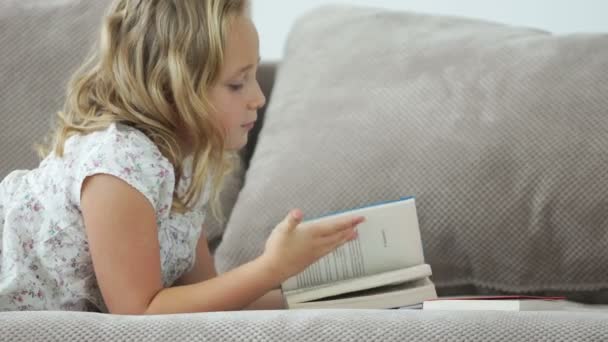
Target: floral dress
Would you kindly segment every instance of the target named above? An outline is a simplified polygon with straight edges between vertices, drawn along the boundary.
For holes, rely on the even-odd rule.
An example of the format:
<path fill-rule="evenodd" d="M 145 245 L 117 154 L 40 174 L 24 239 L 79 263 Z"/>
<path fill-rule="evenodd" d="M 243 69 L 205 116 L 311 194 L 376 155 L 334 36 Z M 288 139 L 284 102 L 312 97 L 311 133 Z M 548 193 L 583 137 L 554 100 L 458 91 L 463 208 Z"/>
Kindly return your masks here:
<path fill-rule="evenodd" d="M 156 214 L 163 286 L 167 287 L 193 266 L 196 246 L 205 216 L 205 207 L 209 191 L 205 191 L 192 211 L 183 214 L 171 213 L 171 207 L 175 181 L 174 170 L 170 163 L 159 151 L 155 144 L 140 131 L 121 124 L 112 124 L 105 130 L 83 135 L 72 136 L 66 141 L 64 157 L 60 158 L 52 154 L 45 158 L 36 169 L 13 171 L 0 184 L 0 310 L 50 310 L 107 311 L 95 278 L 80 205 L 81 186 L 86 177 L 96 174 L 108 174 L 119 178 L 143 194 L 152 205 Z M 179 191 L 183 191 L 190 181 L 189 175 L 183 174 Z"/>

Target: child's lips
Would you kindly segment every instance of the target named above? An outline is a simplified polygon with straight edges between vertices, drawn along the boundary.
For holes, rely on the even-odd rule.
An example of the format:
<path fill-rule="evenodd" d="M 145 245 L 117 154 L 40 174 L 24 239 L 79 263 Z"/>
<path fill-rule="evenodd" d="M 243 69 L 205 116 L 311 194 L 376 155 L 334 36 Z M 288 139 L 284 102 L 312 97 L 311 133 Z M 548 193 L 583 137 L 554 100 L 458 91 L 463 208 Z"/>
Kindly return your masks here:
<path fill-rule="evenodd" d="M 251 122 L 240 126 L 243 127 L 245 129 L 250 130 L 254 127 L 255 123 L 255 121 L 253 121 Z"/>

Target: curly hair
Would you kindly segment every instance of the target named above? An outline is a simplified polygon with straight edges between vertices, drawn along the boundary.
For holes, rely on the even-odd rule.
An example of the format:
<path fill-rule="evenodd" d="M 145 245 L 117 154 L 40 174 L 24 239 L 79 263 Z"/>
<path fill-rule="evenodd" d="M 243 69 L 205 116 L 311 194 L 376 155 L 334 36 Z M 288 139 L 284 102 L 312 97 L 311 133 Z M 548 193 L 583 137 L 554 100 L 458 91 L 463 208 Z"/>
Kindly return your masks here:
<path fill-rule="evenodd" d="M 65 141 L 74 134 L 84 134 L 104 129 L 114 122 L 132 126 L 147 135 L 175 168 L 176 183 L 172 210 L 183 212 L 191 208 L 199 198 L 205 185 L 212 184 L 210 199 L 214 215 L 219 216 L 219 194 L 223 180 L 233 165 L 235 155 L 225 151 L 225 132 L 210 114 L 213 109 L 207 95 L 209 89 L 217 80 L 222 64 L 227 34 L 233 19 L 247 13 L 247 0 L 114 0 L 104 18 L 100 41 L 87 61 L 74 75 L 69 84 L 65 106 L 59 113 L 56 127 L 52 133 L 52 143 L 43 154 L 53 151 L 59 156 L 63 155 Z M 192 181 L 182 195 L 177 193 L 179 179 L 185 166 L 184 159 L 192 156 Z"/>

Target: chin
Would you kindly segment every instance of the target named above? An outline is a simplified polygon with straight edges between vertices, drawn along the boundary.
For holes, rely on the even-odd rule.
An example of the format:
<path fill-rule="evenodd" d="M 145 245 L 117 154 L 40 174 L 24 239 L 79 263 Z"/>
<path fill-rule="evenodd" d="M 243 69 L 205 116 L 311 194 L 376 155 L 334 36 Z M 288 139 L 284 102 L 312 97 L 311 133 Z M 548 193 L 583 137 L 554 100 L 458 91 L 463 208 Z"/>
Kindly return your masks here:
<path fill-rule="evenodd" d="M 248 141 L 248 139 L 246 135 L 244 138 L 242 138 L 237 141 L 232 141 L 228 144 L 227 145 L 226 150 L 231 151 L 236 151 L 240 150 L 246 146 Z"/>

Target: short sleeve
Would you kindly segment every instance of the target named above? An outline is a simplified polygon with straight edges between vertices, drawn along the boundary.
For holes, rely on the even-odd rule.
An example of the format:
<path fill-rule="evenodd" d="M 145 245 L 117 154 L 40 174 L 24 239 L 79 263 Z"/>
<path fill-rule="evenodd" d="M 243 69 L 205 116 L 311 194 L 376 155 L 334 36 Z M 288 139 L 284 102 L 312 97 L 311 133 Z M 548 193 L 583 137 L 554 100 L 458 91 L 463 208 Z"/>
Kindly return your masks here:
<path fill-rule="evenodd" d="M 92 133 L 80 143 L 75 153 L 75 159 L 76 177 L 72 191 L 75 201 L 80 207 L 80 195 L 83 181 L 88 177 L 97 174 L 107 174 L 121 179 L 146 197 L 158 214 L 169 214 L 171 206 L 175 179 L 173 168 L 169 162 L 160 152 L 154 143 L 142 133 L 130 127 L 113 125 L 105 131 Z"/>

